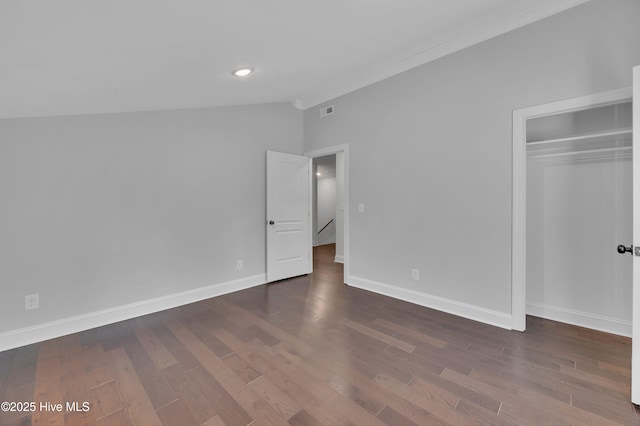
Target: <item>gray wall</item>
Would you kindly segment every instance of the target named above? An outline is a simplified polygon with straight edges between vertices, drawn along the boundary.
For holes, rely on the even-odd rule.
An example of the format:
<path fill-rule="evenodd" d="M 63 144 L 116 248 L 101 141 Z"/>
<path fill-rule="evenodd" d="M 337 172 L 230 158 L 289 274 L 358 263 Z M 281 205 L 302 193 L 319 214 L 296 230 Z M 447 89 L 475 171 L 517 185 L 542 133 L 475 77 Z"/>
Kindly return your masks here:
<path fill-rule="evenodd" d="M 317 206 L 315 214 L 317 218 L 317 225 L 313 231 L 317 240 L 317 245 L 336 244 L 336 194 L 337 186 L 335 177 L 321 178 L 316 177 L 317 183 Z M 333 222 L 329 223 L 333 218 Z M 321 229 L 326 226 L 323 230 Z"/>
<path fill-rule="evenodd" d="M 265 150 L 302 153 L 302 113 L 287 103 L 253 106 L 142 113 L 0 120 L 0 257 L 2 261 L 0 269 L 0 332 L 24 327 L 265 273 Z M 24 312 L 24 295 L 39 293 L 41 308 L 35 311 Z M 244 259 L 244 270 L 236 270 L 236 259 Z"/>
<path fill-rule="evenodd" d="M 305 151 L 346 143 L 350 144 L 350 275 L 504 314 L 511 313 L 511 246 L 512 110 L 520 108 L 630 86 L 633 66 L 640 64 L 640 2 L 633 0 L 596 0 L 472 47 L 331 101 L 337 113 L 322 119 L 317 108 L 308 109 L 304 114 Z M 411 268 L 420 268 L 420 281 L 411 281 Z M 358 213 L 358 202 L 366 205 L 365 213 Z"/>

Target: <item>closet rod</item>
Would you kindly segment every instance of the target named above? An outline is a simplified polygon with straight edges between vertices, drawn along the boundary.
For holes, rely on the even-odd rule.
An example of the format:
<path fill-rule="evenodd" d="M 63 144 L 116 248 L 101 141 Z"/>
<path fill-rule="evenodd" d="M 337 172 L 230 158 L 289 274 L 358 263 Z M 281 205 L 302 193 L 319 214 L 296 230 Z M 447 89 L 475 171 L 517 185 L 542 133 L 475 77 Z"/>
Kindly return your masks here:
<path fill-rule="evenodd" d="M 633 147 L 625 146 L 626 147 L 605 148 L 599 149 L 585 150 L 565 152 L 538 155 L 527 155 L 527 158 L 545 158 L 565 156 L 570 155 L 574 155 L 586 153 L 598 153 L 620 151 L 630 151 Z M 527 153 L 531 154 L 531 152 Z"/>
<path fill-rule="evenodd" d="M 632 128 L 625 128 L 619 130 L 611 131 L 607 131 L 589 134 L 555 139 L 546 140 L 530 142 L 525 143 L 527 146 L 531 146 L 547 144 L 566 142 L 576 141 L 584 139 L 590 139 L 602 137 L 618 136 L 625 135 L 632 135 Z"/>

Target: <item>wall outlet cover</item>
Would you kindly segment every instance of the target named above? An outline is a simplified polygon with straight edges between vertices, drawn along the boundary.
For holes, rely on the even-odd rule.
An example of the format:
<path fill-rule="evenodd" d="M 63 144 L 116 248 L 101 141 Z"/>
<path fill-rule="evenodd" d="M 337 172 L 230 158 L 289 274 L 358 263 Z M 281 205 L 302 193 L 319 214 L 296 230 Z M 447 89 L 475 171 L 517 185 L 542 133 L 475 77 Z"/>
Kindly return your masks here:
<path fill-rule="evenodd" d="M 31 310 L 38 309 L 39 307 L 39 297 L 38 293 L 33 295 L 26 295 L 25 298 L 25 311 L 27 310 Z"/>
<path fill-rule="evenodd" d="M 412 280 L 419 280 L 419 269 L 412 269 Z"/>

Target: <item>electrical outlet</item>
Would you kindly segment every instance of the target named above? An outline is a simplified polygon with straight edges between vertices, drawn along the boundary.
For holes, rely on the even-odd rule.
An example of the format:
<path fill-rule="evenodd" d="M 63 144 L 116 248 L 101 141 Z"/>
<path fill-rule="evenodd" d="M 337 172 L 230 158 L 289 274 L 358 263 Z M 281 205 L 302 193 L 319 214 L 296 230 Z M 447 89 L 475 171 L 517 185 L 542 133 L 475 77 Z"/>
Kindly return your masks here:
<path fill-rule="evenodd" d="M 412 279 L 418 281 L 419 279 L 419 269 L 412 269 L 411 273 Z"/>
<path fill-rule="evenodd" d="M 238 270 L 242 270 L 243 268 L 243 261 L 244 260 L 240 259 L 236 261 L 236 269 Z"/>
<path fill-rule="evenodd" d="M 365 207 L 364 203 L 359 203 L 358 206 L 358 212 L 360 213 L 364 213 L 365 209 Z"/>
<path fill-rule="evenodd" d="M 39 307 L 39 294 L 36 294 L 32 295 L 26 295 L 25 298 L 25 311 L 30 310 L 38 309 Z"/>

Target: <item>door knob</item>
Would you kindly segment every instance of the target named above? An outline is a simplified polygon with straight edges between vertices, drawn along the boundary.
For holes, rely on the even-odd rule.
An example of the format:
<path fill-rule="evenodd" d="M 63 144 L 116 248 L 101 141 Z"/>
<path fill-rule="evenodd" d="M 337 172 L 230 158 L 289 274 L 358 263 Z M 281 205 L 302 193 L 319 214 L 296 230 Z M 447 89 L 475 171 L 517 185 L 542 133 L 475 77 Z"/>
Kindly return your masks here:
<path fill-rule="evenodd" d="M 270 224 L 268 225 L 273 225 L 276 223 L 272 220 L 271 219 L 268 223 Z"/>
<path fill-rule="evenodd" d="M 623 254 L 627 252 L 631 254 L 632 254 L 633 247 L 632 245 L 628 247 L 627 247 L 623 245 L 618 245 L 617 247 L 617 251 L 619 254 Z"/>

